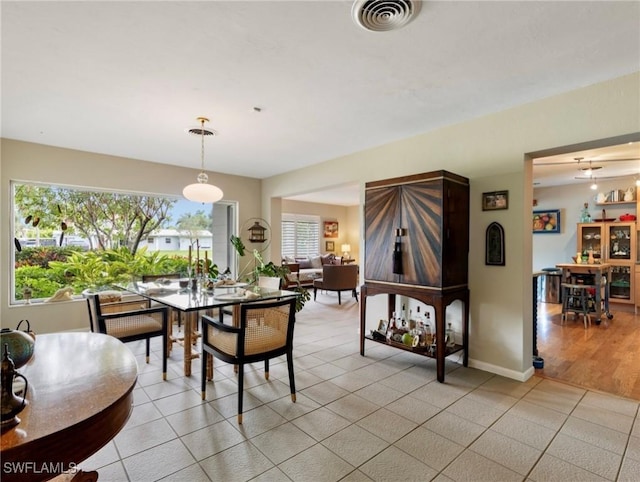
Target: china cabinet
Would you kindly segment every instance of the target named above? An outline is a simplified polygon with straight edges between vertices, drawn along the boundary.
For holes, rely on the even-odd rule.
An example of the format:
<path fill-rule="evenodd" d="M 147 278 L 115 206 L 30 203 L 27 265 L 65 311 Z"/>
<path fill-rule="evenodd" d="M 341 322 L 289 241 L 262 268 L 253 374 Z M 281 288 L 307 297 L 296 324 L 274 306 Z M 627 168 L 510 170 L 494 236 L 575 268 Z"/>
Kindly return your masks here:
<path fill-rule="evenodd" d="M 583 263 L 592 254 L 596 262 L 609 263 L 611 267 L 609 284 L 611 301 L 634 304 L 635 296 L 635 268 L 637 247 L 636 242 L 637 229 L 635 222 L 599 222 L 597 223 L 579 223 L 577 231 L 577 251 L 581 254 Z"/>
<path fill-rule="evenodd" d="M 365 232 L 364 283 L 361 289 L 360 322 L 360 350 L 364 356 L 365 340 L 380 343 L 388 343 L 368 334 L 366 320 L 367 297 L 382 294 L 387 296 L 387 313 L 383 315 L 390 319 L 396 308 L 396 295 L 405 296 L 433 306 L 435 315 L 435 353 L 414 350 L 410 347 L 389 343 L 394 346 L 437 358 L 437 381 L 444 382 L 444 360 L 447 355 L 464 349 L 463 364 L 467 365 L 469 302 L 468 277 L 469 225 L 469 183 L 467 178 L 445 171 L 436 171 L 427 173 L 367 183 L 365 187 Z M 461 326 L 462 336 L 460 345 L 446 346 L 446 308 L 457 299 L 463 303 Z"/>

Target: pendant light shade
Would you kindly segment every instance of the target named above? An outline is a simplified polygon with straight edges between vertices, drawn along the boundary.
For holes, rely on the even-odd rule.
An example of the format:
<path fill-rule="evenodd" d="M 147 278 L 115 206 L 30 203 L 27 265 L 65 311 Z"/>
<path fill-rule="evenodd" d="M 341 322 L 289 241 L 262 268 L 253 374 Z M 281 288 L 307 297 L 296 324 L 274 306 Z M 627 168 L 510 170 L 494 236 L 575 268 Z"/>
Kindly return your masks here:
<path fill-rule="evenodd" d="M 198 118 L 201 125 L 200 129 L 190 129 L 189 132 L 194 133 L 199 133 L 201 136 L 201 171 L 197 178 L 197 182 L 186 186 L 183 190 L 184 197 L 189 201 L 205 203 L 215 203 L 223 198 L 223 191 L 218 187 L 208 183 L 208 176 L 204 171 L 204 138 L 205 134 L 210 135 L 214 135 L 216 131 L 206 130 L 203 124 L 209 120 L 203 116 Z"/>

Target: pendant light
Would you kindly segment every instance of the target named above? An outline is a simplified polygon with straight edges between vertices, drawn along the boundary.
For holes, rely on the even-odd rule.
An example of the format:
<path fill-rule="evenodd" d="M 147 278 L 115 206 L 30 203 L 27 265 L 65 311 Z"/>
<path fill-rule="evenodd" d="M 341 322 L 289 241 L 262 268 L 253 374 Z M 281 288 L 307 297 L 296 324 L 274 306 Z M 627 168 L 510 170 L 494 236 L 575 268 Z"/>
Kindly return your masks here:
<path fill-rule="evenodd" d="M 214 203 L 222 199 L 223 195 L 223 191 L 218 187 L 208 183 L 208 176 L 204 171 L 204 135 L 215 135 L 215 131 L 204 128 L 204 123 L 210 120 L 204 117 L 198 117 L 197 119 L 200 123 L 200 128 L 192 128 L 187 131 L 193 134 L 201 134 L 201 171 L 197 178 L 197 183 L 187 185 L 183 190 L 184 197 L 189 201 L 205 203 Z"/>

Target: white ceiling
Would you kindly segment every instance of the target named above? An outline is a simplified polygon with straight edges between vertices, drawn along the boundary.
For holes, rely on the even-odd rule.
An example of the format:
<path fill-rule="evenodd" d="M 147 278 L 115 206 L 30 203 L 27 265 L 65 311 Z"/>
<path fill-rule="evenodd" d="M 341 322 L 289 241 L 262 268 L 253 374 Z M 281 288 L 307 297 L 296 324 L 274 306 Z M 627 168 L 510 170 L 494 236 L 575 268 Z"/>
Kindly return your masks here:
<path fill-rule="evenodd" d="M 2 137 L 170 164 L 200 168 L 200 141 L 184 132 L 203 114 L 220 135 L 206 140 L 206 170 L 263 178 L 595 83 L 640 70 L 640 2 L 425 1 L 418 16 L 404 28 L 389 32 L 368 32 L 354 24 L 351 13 L 352 1 L 219 1 L 60 2 L 2 1 L 2 126 Z"/>

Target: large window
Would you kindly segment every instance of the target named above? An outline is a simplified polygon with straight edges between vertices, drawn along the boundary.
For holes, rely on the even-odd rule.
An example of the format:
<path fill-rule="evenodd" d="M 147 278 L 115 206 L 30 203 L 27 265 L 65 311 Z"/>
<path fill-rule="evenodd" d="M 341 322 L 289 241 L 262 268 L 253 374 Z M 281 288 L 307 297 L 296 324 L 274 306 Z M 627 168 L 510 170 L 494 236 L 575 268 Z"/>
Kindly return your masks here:
<path fill-rule="evenodd" d="M 287 214 L 283 214 L 282 219 L 282 256 L 311 256 L 316 255 L 320 252 L 319 245 L 320 223 L 320 218 L 316 216 Z"/>
<path fill-rule="evenodd" d="M 189 246 L 203 258 L 205 252 L 220 271 L 235 268 L 229 240 L 237 211 L 235 203 L 227 202 L 205 205 L 174 197 L 165 197 L 131 193 L 100 191 L 32 183 L 13 182 L 12 231 L 14 245 L 11 278 L 11 303 L 33 302 L 51 297 L 60 289 L 71 289 L 77 296 L 86 288 L 103 286 L 144 274 L 187 273 Z"/>

